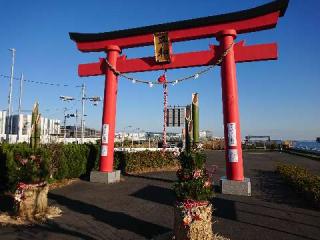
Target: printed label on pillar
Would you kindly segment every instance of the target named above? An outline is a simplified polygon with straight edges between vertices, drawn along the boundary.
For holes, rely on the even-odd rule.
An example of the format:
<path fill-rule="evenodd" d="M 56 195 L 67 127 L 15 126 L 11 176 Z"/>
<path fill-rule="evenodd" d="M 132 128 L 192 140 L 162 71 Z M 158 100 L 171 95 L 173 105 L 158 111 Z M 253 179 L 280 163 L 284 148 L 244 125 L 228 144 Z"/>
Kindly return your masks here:
<path fill-rule="evenodd" d="M 229 162 L 238 162 L 238 150 L 236 149 L 229 149 L 228 152 L 228 158 Z"/>
<path fill-rule="evenodd" d="M 107 156 L 108 154 L 108 146 L 104 145 L 102 145 L 101 152 L 101 156 Z"/>
<path fill-rule="evenodd" d="M 109 127 L 109 124 L 103 124 L 102 133 L 102 143 L 104 144 L 108 144 Z"/>
<path fill-rule="evenodd" d="M 227 124 L 228 136 L 228 146 L 237 146 L 236 131 L 236 123 L 229 123 Z"/>

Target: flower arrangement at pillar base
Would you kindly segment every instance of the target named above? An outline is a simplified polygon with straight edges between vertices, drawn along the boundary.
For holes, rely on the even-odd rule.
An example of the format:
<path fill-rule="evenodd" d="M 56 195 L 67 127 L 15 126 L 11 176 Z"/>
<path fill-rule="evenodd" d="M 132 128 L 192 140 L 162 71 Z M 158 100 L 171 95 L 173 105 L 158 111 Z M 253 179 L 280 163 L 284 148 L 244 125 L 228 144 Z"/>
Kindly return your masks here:
<path fill-rule="evenodd" d="M 20 182 L 14 195 L 15 199 L 15 209 L 17 216 L 26 219 L 30 220 L 36 218 L 34 217 L 38 215 L 42 215 L 46 212 L 48 205 L 48 200 L 47 196 L 48 192 L 48 184 L 44 182 L 36 184 L 25 184 Z"/>
<path fill-rule="evenodd" d="M 180 202 L 176 204 L 174 211 L 174 231 L 175 239 L 180 240 L 184 239 L 201 240 L 213 240 L 212 223 L 212 205 L 207 201 L 199 202 L 201 201 L 195 201 L 189 200 L 191 201 Z"/>
<path fill-rule="evenodd" d="M 48 165 L 46 161 L 38 156 L 32 155 L 27 158 L 17 155 L 15 159 L 17 164 L 17 173 L 19 176 L 19 180 L 16 184 L 14 195 L 14 206 L 15 214 L 21 218 L 31 220 L 38 216 L 44 215 L 46 213 L 48 205 L 48 201 L 47 197 L 48 191 L 48 186 L 47 181 L 49 173 L 48 169 Z"/>
<path fill-rule="evenodd" d="M 174 212 L 174 234 L 176 240 L 184 240 L 188 239 L 193 240 L 212 240 L 214 236 L 212 230 L 212 207 L 210 200 L 213 196 L 213 189 L 212 182 L 207 173 L 205 167 L 205 163 L 206 159 L 205 155 L 198 151 L 189 153 L 185 152 L 180 155 L 181 168 L 177 172 L 178 182 L 174 185 L 174 189 L 177 199 Z"/>

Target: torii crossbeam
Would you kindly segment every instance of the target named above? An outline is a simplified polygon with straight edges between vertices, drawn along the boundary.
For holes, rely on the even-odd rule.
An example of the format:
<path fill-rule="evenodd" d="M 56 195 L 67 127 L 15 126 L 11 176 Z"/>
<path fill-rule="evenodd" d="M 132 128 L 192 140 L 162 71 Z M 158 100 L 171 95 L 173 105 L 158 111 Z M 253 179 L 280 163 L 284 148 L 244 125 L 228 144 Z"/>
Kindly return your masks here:
<path fill-rule="evenodd" d="M 70 33 L 70 38 L 75 41 L 79 50 L 83 52 L 96 52 L 103 51 L 107 53 L 107 60 L 116 70 L 122 73 L 126 73 L 205 66 L 215 63 L 221 54 L 233 44 L 237 34 L 241 34 L 274 28 L 279 20 L 285 13 L 289 0 L 278 0 L 261 6 L 247 10 L 226 14 L 188 20 L 110 32 L 93 34 L 75 33 Z M 227 179 L 237 181 L 244 181 L 240 127 L 238 104 L 238 95 L 235 63 L 278 59 L 276 43 L 247 46 L 242 41 L 233 45 L 221 64 L 222 89 L 224 124 L 226 171 Z M 102 129 L 101 153 L 100 162 L 100 172 L 113 172 L 113 161 L 116 107 L 117 83 L 117 77 L 114 73 L 106 64 L 104 58 L 95 63 L 80 64 L 78 69 L 79 77 L 105 75 L 105 84 Z M 220 46 L 210 45 L 208 50 L 170 55 L 170 62 L 159 64 L 154 57 L 149 57 L 129 59 L 124 55 L 118 56 L 123 49 L 150 45 L 154 44 L 154 33 L 167 33 L 171 43 L 190 40 L 215 37 L 219 42 Z"/>

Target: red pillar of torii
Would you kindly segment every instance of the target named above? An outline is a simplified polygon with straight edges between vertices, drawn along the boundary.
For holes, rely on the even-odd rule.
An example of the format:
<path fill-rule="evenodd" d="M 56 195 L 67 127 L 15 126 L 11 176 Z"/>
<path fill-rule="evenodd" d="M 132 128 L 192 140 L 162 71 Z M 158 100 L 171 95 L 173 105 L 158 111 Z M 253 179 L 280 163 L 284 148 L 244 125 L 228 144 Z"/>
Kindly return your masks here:
<path fill-rule="evenodd" d="M 279 20 L 285 13 L 289 0 L 278 0 L 261 6 L 243 11 L 220 15 L 175 22 L 117 31 L 93 34 L 70 33 L 70 38 L 75 41 L 79 50 L 83 52 L 96 52 L 103 51 L 107 53 L 107 60 L 118 72 L 125 73 L 204 66 L 214 64 L 224 51 L 230 47 L 237 35 L 257 31 L 274 28 Z M 224 123 L 226 170 L 227 179 L 239 181 L 244 180 L 240 129 L 236 69 L 235 63 L 277 59 L 277 47 L 276 43 L 247 46 L 242 42 L 234 44 L 221 64 L 222 92 Z M 117 77 L 112 69 L 107 66 L 103 58 L 99 62 L 79 65 L 78 73 L 81 77 L 90 76 L 105 75 L 105 85 L 103 110 L 100 172 L 113 172 L 113 161 L 116 107 L 117 85 Z M 167 32 L 171 43 L 190 40 L 215 37 L 219 42 L 219 46 L 210 45 L 210 49 L 206 51 L 193 52 L 176 54 L 171 54 L 171 62 L 162 64 L 157 63 L 154 57 L 148 57 L 132 59 L 127 59 L 125 55 L 118 56 L 123 49 L 145 46 L 154 44 L 154 33 Z"/>

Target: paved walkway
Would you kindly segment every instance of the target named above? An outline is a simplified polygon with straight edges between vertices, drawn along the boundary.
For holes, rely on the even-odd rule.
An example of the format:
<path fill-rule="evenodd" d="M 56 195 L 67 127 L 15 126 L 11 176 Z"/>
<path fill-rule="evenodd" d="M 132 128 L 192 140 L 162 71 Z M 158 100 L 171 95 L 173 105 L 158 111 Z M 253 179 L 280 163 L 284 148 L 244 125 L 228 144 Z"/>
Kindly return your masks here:
<path fill-rule="evenodd" d="M 118 239 L 149 239 L 157 235 L 171 231 L 173 224 L 173 211 L 174 195 L 171 189 L 173 182 L 176 178 L 174 172 L 163 172 L 134 176 L 123 177 L 123 181 L 117 184 L 108 185 L 92 183 L 79 180 L 73 184 L 50 192 L 49 196 L 51 204 L 58 205 L 63 211 L 63 216 L 44 224 L 31 227 L 4 227 L 0 229 L 0 239 L 42 239 Z M 290 162 L 305 166 L 315 172 L 320 172 L 320 162 L 292 155 L 272 152 L 270 153 L 244 153 L 246 176 L 251 178 L 252 184 L 252 197 L 243 197 L 217 194 L 213 202 L 215 209 L 215 218 L 214 231 L 235 240 L 240 239 L 270 239 L 274 240 L 285 239 L 297 239 L 320 240 L 320 212 L 314 209 L 284 184 L 279 177 L 275 175 L 273 171 L 277 162 Z M 225 173 L 223 156 L 224 152 L 208 152 L 208 165 L 219 165 L 216 180 Z"/>

